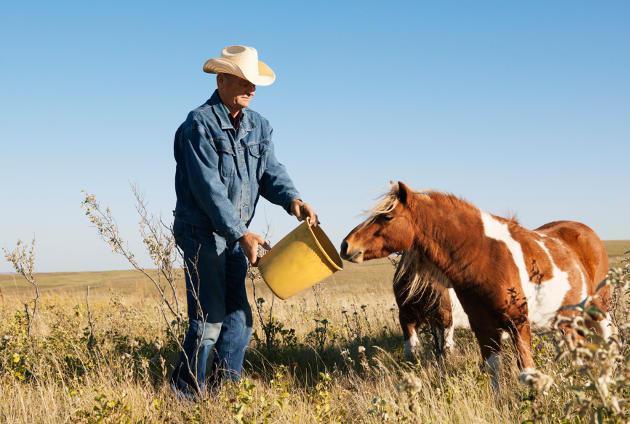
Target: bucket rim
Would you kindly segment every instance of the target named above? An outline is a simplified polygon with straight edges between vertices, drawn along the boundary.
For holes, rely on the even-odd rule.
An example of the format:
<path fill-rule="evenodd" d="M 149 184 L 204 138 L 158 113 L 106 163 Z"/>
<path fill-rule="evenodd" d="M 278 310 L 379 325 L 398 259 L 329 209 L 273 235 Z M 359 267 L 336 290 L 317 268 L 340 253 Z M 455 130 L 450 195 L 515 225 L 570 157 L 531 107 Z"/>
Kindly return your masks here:
<path fill-rule="evenodd" d="M 329 256 L 327 251 L 323 247 L 313 229 L 309 223 L 306 220 L 302 222 L 302 225 L 305 225 L 308 229 L 316 244 L 320 251 L 328 262 L 330 266 L 330 264 L 338 271 L 343 270 L 343 262 L 341 258 L 335 250 L 335 252 L 339 258 L 339 261 L 342 265 L 340 266 Z M 333 244 L 323 230 L 320 229 L 324 237 L 326 237 L 331 246 L 335 246 Z"/>

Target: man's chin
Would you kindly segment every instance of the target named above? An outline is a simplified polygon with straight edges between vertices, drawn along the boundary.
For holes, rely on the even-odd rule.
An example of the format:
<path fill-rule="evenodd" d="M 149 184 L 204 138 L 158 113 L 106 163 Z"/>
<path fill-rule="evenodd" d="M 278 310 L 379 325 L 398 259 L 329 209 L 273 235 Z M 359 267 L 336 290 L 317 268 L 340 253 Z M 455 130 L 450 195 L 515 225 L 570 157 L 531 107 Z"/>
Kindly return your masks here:
<path fill-rule="evenodd" d="M 242 108 L 248 107 L 251 101 L 251 99 L 241 99 L 243 100 L 239 100 L 238 104 L 240 105 L 238 106 L 244 107 Z"/>

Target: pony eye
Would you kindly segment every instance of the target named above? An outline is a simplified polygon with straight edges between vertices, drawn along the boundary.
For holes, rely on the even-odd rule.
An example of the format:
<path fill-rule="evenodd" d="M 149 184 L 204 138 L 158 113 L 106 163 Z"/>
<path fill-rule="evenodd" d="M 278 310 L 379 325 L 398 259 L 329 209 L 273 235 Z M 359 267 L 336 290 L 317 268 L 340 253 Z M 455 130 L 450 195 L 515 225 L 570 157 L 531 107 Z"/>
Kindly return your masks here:
<path fill-rule="evenodd" d="M 382 216 L 385 221 L 389 221 L 393 219 L 393 215 L 389 214 L 386 214 L 382 215 Z"/>

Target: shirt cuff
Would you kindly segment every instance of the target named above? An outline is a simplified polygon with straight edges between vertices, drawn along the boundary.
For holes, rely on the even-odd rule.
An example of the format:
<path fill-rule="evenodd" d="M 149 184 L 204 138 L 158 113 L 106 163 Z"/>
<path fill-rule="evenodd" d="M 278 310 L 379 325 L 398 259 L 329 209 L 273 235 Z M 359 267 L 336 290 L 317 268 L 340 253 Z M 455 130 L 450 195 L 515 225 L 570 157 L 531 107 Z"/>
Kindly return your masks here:
<path fill-rule="evenodd" d="M 240 224 L 233 228 L 229 228 L 227 232 L 224 236 L 228 244 L 233 244 L 244 235 L 247 231 L 247 227 L 242 223 L 240 223 Z"/>
<path fill-rule="evenodd" d="M 287 199 L 283 206 L 283 207 L 287 212 L 291 216 L 292 212 L 290 208 L 293 201 L 297 199 L 301 199 L 299 192 L 295 191 L 296 192 L 291 192 L 286 195 L 286 199 Z"/>

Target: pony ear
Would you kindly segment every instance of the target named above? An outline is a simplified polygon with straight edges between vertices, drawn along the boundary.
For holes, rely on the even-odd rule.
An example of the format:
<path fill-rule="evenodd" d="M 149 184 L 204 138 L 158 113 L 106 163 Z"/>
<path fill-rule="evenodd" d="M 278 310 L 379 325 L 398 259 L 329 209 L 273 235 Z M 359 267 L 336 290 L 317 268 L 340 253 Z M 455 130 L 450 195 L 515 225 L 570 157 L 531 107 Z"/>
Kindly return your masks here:
<path fill-rule="evenodd" d="M 410 199 L 412 191 L 407 185 L 400 181 L 398 183 L 398 198 L 400 202 L 404 205 L 407 205 Z"/>

